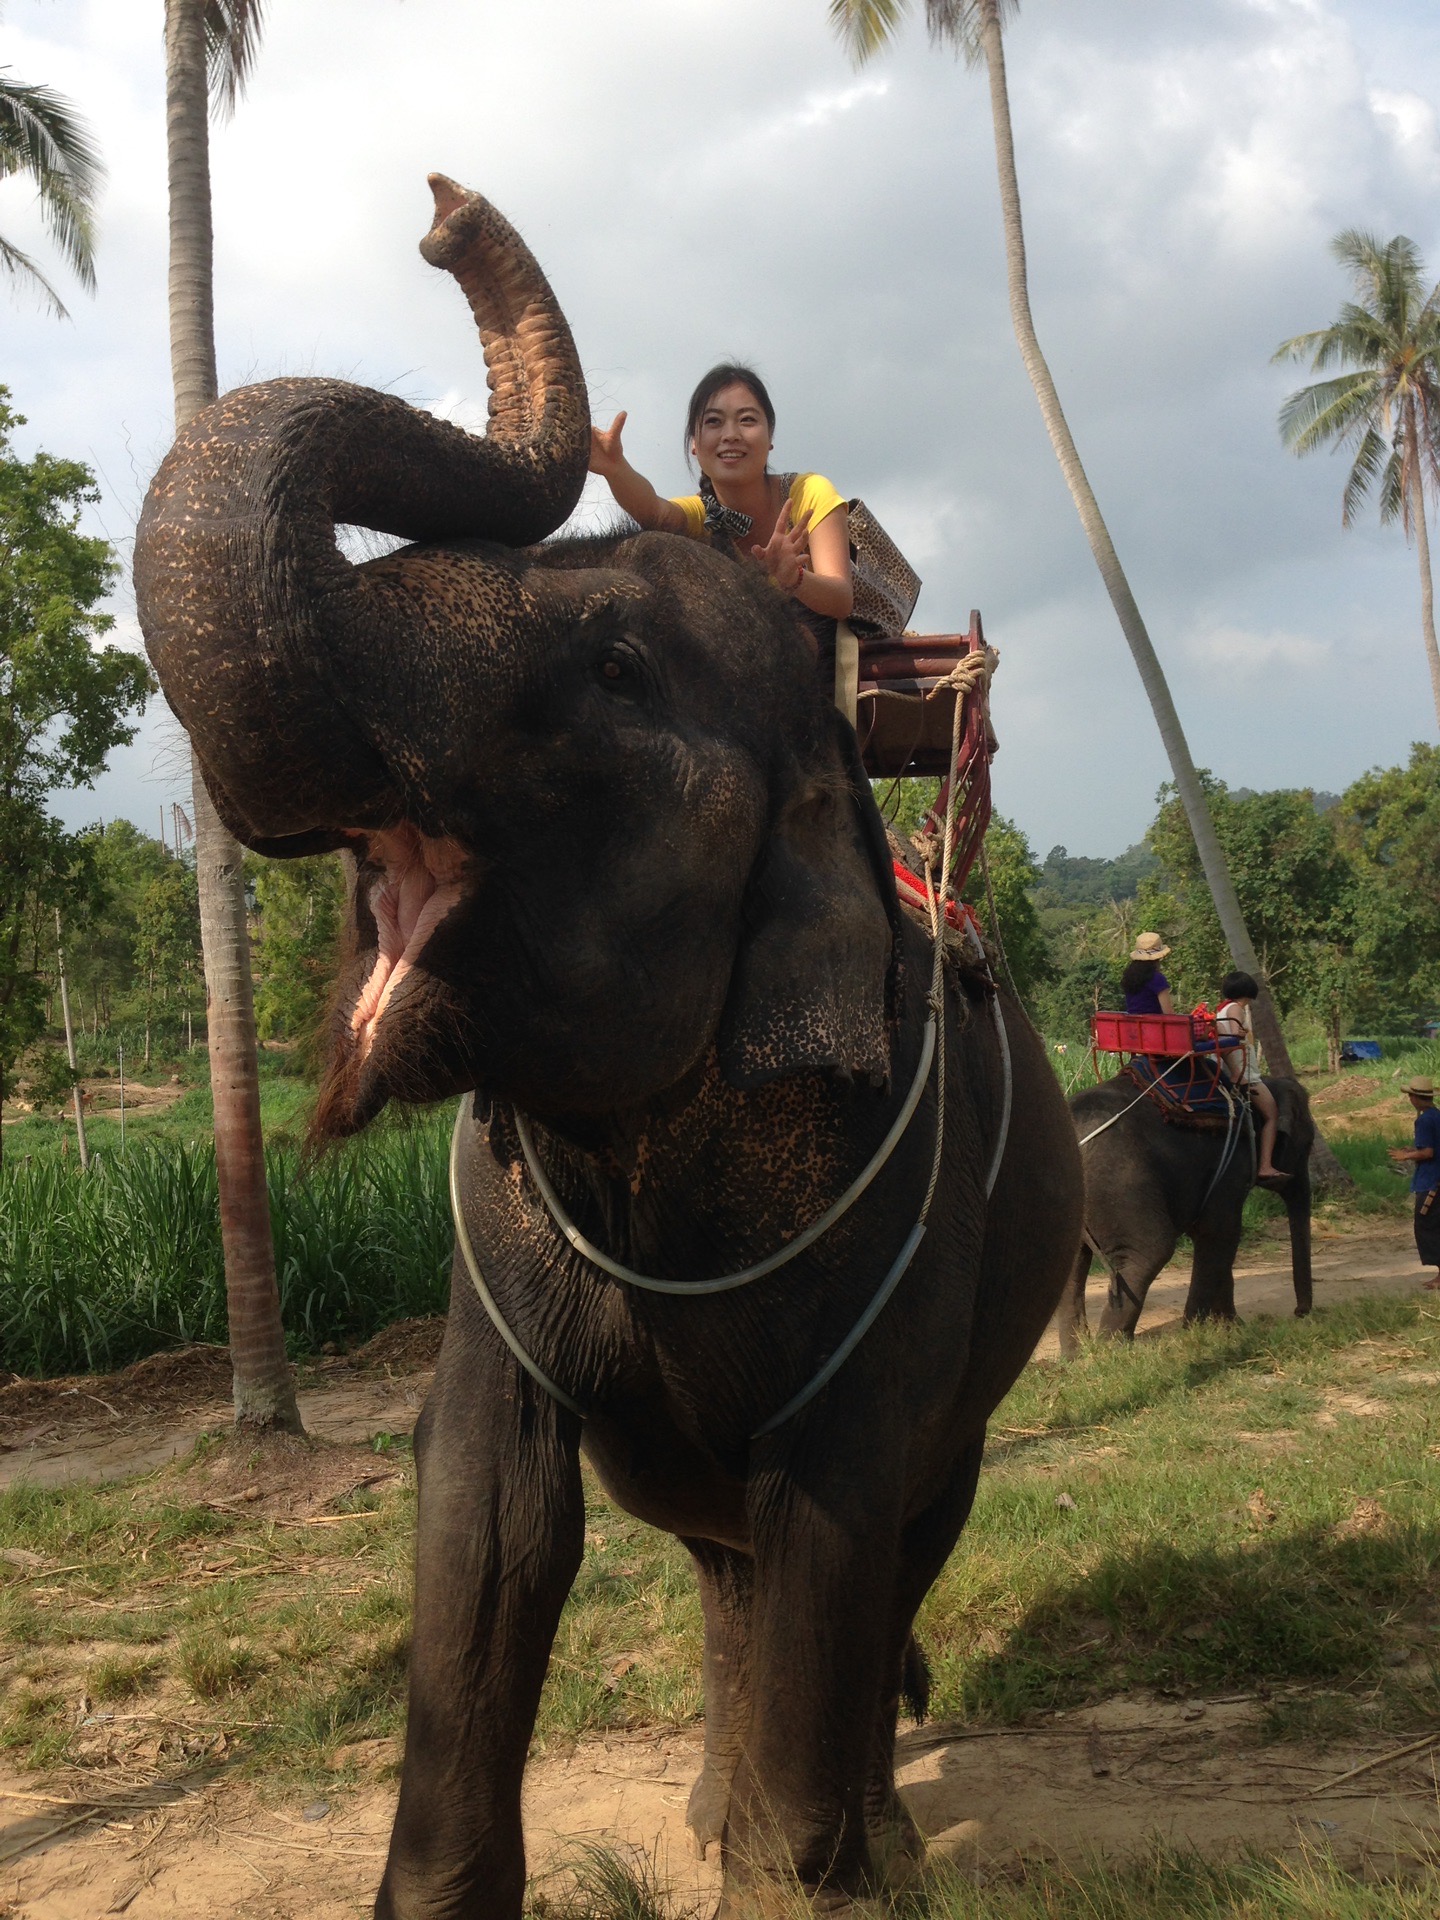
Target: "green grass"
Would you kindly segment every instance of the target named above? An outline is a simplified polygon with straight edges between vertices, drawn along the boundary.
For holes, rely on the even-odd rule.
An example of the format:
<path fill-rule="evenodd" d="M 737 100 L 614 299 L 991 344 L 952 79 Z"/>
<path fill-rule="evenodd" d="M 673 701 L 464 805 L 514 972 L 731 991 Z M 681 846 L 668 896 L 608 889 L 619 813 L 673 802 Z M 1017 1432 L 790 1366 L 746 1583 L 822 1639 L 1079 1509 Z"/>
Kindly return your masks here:
<path fill-rule="evenodd" d="M 0 1351 L 11 1370 L 38 1375 L 112 1369 L 179 1340 L 225 1341 L 226 1327 L 213 1146 L 205 1134 L 198 1139 L 143 1142 L 102 1158 L 88 1176 L 54 1152 L 23 1161 L 10 1155 L 0 1172 Z M 396 1319 L 444 1311 L 452 1244 L 445 1165 L 451 1113 L 443 1109 L 414 1121 L 386 1120 L 355 1142 L 306 1165 L 294 1145 L 272 1143 L 266 1155 L 277 1269 L 286 1329 L 295 1352 L 314 1351 L 326 1341 L 363 1338 Z"/>
<path fill-rule="evenodd" d="M 1032 1365 L 998 1413 L 973 1518 L 921 1613 L 920 1631 L 935 1673 L 935 1714 L 977 1725 L 1011 1724 L 1140 1688 L 1213 1696 L 1241 1690 L 1257 1696 L 1256 1740 L 1334 1737 L 1361 1729 L 1404 1733 L 1440 1723 L 1436 1666 L 1440 1548 L 1440 1315 L 1413 1300 L 1372 1297 L 1310 1317 L 1096 1348 L 1072 1366 Z M 345 1743 L 394 1733 L 401 1723 L 414 1501 L 409 1481 L 361 1492 L 334 1518 L 302 1527 L 203 1505 L 203 1457 L 197 1469 L 170 1468 L 127 1486 L 17 1489 L 0 1498 L 0 1545 L 41 1555 L 40 1569 L 0 1564 L 0 1677 L 8 1682 L 0 1742 L 35 1765 L 88 1764 L 73 1705 L 80 1691 L 169 1717 L 203 1745 L 225 1739 L 240 1764 L 277 1778 L 314 1777 Z M 689 1722 L 701 1712 L 699 1601 L 684 1548 L 612 1507 L 590 1484 L 584 1562 L 562 1618 L 536 1728 L 540 1747 L 607 1729 Z"/>
<path fill-rule="evenodd" d="M 1439 1712 L 1432 1615 L 1440 1557 L 1440 1461 L 1429 1448 L 1440 1438 L 1440 1324 L 1412 1300 L 1372 1297 L 1295 1322 L 1259 1319 L 1232 1329 L 1194 1329 L 1179 1338 L 1095 1348 L 1076 1366 L 1032 1365 L 998 1415 L 974 1513 L 960 1547 L 922 1609 L 921 1630 L 936 1675 L 935 1710 L 969 1721 L 1003 1723 L 1141 1686 L 1199 1693 L 1294 1684 L 1373 1691 L 1372 1711 L 1381 1724 L 1433 1720 Z M 1382 1516 L 1368 1527 L 1355 1524 L 1362 1502 L 1374 1501 Z M 1414 1649 L 1421 1668 L 1391 1664 Z"/>
<path fill-rule="evenodd" d="M 1005 1868 L 977 1873 L 932 1863 L 921 1887 L 879 1907 L 897 1920 L 1431 1920 L 1440 1908 L 1440 1863 L 1422 1854 L 1406 1874 L 1354 1876 L 1323 1850 L 1309 1849 L 1279 1858 L 1250 1851 L 1229 1860 L 1208 1859 L 1193 1850 L 1153 1844 L 1133 1858 L 1112 1861 L 1097 1853 L 1074 1866 L 1040 1857 L 1015 1857 Z M 694 1920 L 701 1908 L 676 1902 L 651 1858 L 637 1850 L 589 1842 L 529 1886 L 526 1920 Z M 816 1911 L 797 1891 L 785 1900 L 772 1895 L 767 1908 L 789 1920 L 806 1920 Z"/>
<path fill-rule="evenodd" d="M 936 1882 L 925 1895 L 901 1906 L 916 1920 L 1431 1920 L 1440 1907 L 1440 1871 L 1432 1861 L 1419 1862 L 1411 1875 L 1359 1879 L 1324 1853 L 1278 1858 L 1251 1854 L 1232 1861 L 1209 1860 L 1185 1849 L 1155 1848 L 1137 1860 L 1111 1861 L 1098 1856 L 1075 1868 L 1041 1859 L 1018 1860 L 1011 1874 L 989 1875 L 981 1884 L 959 1871 Z"/>

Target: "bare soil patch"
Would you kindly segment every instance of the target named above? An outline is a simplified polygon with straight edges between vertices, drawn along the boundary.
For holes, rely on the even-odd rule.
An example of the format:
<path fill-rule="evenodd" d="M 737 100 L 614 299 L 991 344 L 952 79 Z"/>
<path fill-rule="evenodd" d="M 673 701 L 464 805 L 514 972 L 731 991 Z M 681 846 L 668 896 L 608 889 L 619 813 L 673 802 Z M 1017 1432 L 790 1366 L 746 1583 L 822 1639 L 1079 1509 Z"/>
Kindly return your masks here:
<path fill-rule="evenodd" d="M 228 1427 L 231 1417 L 231 1371 L 226 1348 L 198 1346 L 153 1356 L 115 1374 L 48 1381 L 13 1380 L 0 1390 L 0 1489 L 24 1481 L 48 1487 L 76 1480 L 105 1481 L 148 1470 L 188 1452 L 204 1433 Z M 428 1365 L 411 1369 L 408 1360 L 438 1350 L 440 1320 L 402 1322 L 352 1354 L 327 1359 L 302 1374 L 298 1403 L 308 1433 L 335 1443 L 369 1443 L 377 1434 L 409 1435 L 432 1376 Z"/>
<path fill-rule="evenodd" d="M 1370 1220 L 1355 1228 L 1319 1224 L 1313 1226 L 1313 1264 L 1315 1303 L 1318 1307 L 1363 1295 L 1416 1291 L 1426 1275 L 1417 1262 L 1413 1236 L 1408 1223 L 1377 1225 Z M 1235 1269 L 1237 1310 L 1243 1319 L 1265 1314 L 1284 1318 L 1294 1314 L 1294 1294 L 1284 1222 L 1277 1222 L 1272 1240 Z M 1181 1326 L 1189 1281 L 1188 1252 L 1162 1270 L 1150 1287 L 1136 1337 L 1158 1337 Z M 1087 1294 L 1092 1326 L 1103 1303 L 1105 1278 L 1093 1274 Z M 1037 1359 L 1059 1358 L 1058 1330 L 1052 1323 L 1036 1350 Z"/>
<path fill-rule="evenodd" d="M 996 1878 L 1037 1854 L 1078 1861 L 1098 1847 L 1120 1858 L 1140 1852 L 1157 1837 L 1215 1856 L 1250 1848 L 1284 1857 L 1325 1848 L 1350 1870 L 1389 1873 L 1440 1841 L 1433 1748 L 1403 1755 L 1390 1737 L 1326 1745 L 1256 1746 L 1253 1701 L 1175 1702 L 1129 1695 L 1035 1726 L 993 1731 L 927 1725 L 901 1734 L 897 1778 L 935 1857 Z M 83 1920 L 120 1911 L 139 1919 L 356 1920 L 370 1911 L 394 1809 L 395 1743 L 375 1740 L 337 1755 L 358 1779 L 278 1800 L 222 1773 L 165 1788 L 108 1784 L 90 1801 L 83 1775 L 55 1785 L 53 1802 L 37 1793 L 29 1776 L 0 1775 L 0 1896 L 14 1920 Z M 687 1796 L 701 1764 L 701 1733 L 687 1729 L 612 1734 L 533 1762 L 526 1779 L 525 1818 L 532 1873 L 544 1873 L 578 1840 L 596 1838 L 644 1847 L 655 1857 L 677 1903 L 703 1901 L 718 1889 L 718 1863 L 696 1861 L 684 1821 Z"/>

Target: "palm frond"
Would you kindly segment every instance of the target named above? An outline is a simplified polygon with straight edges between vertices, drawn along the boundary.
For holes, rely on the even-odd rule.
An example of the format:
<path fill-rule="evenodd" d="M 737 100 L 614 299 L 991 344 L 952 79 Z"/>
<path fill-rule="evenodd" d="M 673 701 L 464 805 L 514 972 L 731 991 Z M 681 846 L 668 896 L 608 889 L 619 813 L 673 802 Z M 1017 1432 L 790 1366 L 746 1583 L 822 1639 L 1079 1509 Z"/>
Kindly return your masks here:
<path fill-rule="evenodd" d="M 1350 271 L 1354 283 L 1363 297 L 1385 287 L 1410 282 L 1418 289 L 1421 279 L 1421 261 L 1418 245 L 1407 236 L 1397 235 L 1384 242 L 1371 233 L 1358 229 L 1346 229 L 1334 238 L 1331 249 L 1337 260 Z"/>
<path fill-rule="evenodd" d="M 1319 371 L 1328 366 L 1346 364 L 1373 369 L 1384 369 L 1400 359 L 1405 349 L 1405 335 L 1392 330 L 1362 308 L 1347 305 L 1336 323 L 1329 327 L 1295 337 L 1281 344 L 1272 356 L 1272 362 L 1309 358 L 1312 370 Z"/>
<path fill-rule="evenodd" d="M 925 0 L 927 27 L 932 44 L 949 46 L 973 65 L 983 58 L 981 34 L 988 5 L 994 7 L 1002 32 L 1006 23 L 1018 10 L 1019 0 Z"/>
<path fill-rule="evenodd" d="M 829 11 L 830 23 L 854 64 L 859 67 L 883 49 L 896 37 L 909 7 L 909 0 L 830 0 Z"/>
<path fill-rule="evenodd" d="M 1323 446 L 1357 436 L 1380 424 L 1385 396 L 1375 374 L 1361 370 L 1303 388 L 1288 396 L 1281 406 L 1279 420 L 1283 445 L 1302 456 Z"/>
<path fill-rule="evenodd" d="M 232 112 L 252 73 L 264 27 L 264 0 L 205 0 L 205 25 L 209 87 L 213 111 L 222 118 Z"/>
<path fill-rule="evenodd" d="M 1295 336 L 1281 343 L 1271 356 L 1271 364 L 1302 360 L 1312 355 L 1319 344 L 1331 331 L 1327 328 Z"/>
<path fill-rule="evenodd" d="M 1406 480 L 1405 463 L 1399 450 L 1392 448 L 1382 474 L 1379 492 L 1379 511 L 1382 524 L 1389 524 L 1398 519 L 1403 522 L 1408 534 L 1410 522 L 1410 504 Z M 1350 524 L 1350 490 L 1347 485 L 1345 523 Z"/>
<path fill-rule="evenodd" d="M 1395 457 L 1385 438 L 1375 426 L 1371 425 L 1363 433 L 1347 479 L 1342 502 L 1342 524 L 1348 527 L 1366 500 L 1377 477 Z"/>
<path fill-rule="evenodd" d="M 69 318 L 68 312 L 56 291 L 34 261 L 20 249 L 0 236 L 0 271 L 37 286 L 46 303 L 57 318 Z"/>
<path fill-rule="evenodd" d="M 0 177 L 26 173 L 37 183 L 44 223 L 86 289 L 94 288 L 94 200 L 105 172 L 89 129 L 67 100 L 50 89 L 0 78 Z"/>

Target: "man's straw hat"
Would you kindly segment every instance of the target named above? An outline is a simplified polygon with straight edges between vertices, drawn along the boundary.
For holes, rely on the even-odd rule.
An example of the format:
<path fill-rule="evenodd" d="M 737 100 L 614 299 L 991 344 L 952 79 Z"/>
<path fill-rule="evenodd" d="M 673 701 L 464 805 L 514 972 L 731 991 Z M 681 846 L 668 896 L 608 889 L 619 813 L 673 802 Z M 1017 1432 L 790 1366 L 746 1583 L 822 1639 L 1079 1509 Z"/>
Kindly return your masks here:
<path fill-rule="evenodd" d="M 1157 961 L 1168 955 L 1171 950 L 1159 934 L 1152 932 L 1142 932 L 1137 938 L 1136 943 L 1130 954 L 1130 960 L 1152 960 Z"/>
<path fill-rule="evenodd" d="M 1403 1089 L 1407 1094 L 1433 1099 L 1434 1095 L 1434 1087 L 1433 1080 L 1426 1076 L 1416 1076 L 1407 1083 Z"/>

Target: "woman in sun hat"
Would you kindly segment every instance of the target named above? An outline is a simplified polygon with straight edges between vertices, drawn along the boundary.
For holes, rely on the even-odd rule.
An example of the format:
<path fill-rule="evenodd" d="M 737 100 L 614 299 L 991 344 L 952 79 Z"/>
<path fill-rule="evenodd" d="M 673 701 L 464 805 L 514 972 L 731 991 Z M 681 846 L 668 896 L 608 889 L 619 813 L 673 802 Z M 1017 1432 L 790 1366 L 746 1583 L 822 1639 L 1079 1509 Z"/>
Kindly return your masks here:
<path fill-rule="evenodd" d="M 1175 1011 L 1169 983 L 1158 963 L 1172 951 L 1157 932 L 1141 932 L 1137 939 L 1122 977 L 1122 990 L 1125 996 L 1125 1012 L 1130 1015 L 1157 1014 L 1173 1015 Z"/>
<path fill-rule="evenodd" d="M 1440 1148 L 1440 1112 L 1435 1108 L 1433 1079 L 1417 1075 L 1403 1088 L 1415 1113 L 1414 1146 L 1410 1149 L 1390 1149 L 1390 1156 L 1400 1169 L 1406 1162 L 1414 1166 L 1410 1187 L 1415 1197 L 1414 1232 L 1421 1267 L 1440 1267 Z M 1427 1290 L 1440 1290 L 1440 1272 L 1423 1284 Z"/>

